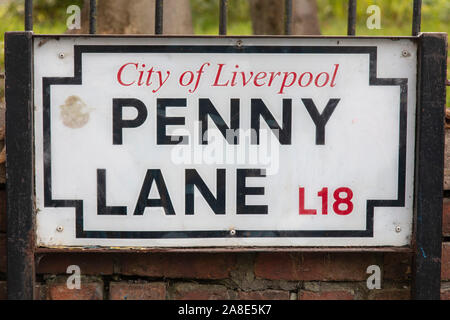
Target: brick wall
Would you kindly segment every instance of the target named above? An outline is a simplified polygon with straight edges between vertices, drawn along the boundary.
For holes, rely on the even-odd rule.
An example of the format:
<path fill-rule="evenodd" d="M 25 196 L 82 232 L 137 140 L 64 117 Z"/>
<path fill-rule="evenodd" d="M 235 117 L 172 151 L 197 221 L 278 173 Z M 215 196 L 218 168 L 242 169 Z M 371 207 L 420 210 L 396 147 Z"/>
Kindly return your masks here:
<path fill-rule="evenodd" d="M 59 253 L 45 254 L 38 257 L 36 295 L 40 299 L 232 299 L 281 300 L 296 299 L 305 300 L 334 299 L 410 299 L 412 257 L 404 253 L 328 253 L 308 252 L 306 253 L 138 253 Z M 450 198 L 444 200 L 444 216 L 443 231 L 444 237 L 442 260 L 442 280 L 441 299 L 450 299 Z M 6 299 L 6 254 L 5 191 L 0 189 L 0 299 Z M 366 284 L 366 267 L 374 264 L 380 266 L 382 274 L 381 290 L 368 290 Z M 67 275 L 66 270 L 69 265 L 79 265 L 82 273 L 81 289 L 68 289 L 66 285 Z"/>

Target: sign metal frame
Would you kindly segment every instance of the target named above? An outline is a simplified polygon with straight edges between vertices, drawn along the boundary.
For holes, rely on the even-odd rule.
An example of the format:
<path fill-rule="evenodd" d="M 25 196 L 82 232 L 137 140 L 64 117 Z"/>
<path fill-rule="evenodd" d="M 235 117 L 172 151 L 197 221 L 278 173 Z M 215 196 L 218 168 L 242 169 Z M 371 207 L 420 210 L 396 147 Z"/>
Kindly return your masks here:
<path fill-rule="evenodd" d="M 414 262 L 412 287 L 413 297 L 419 299 L 439 299 L 442 220 L 444 139 L 445 94 L 447 43 L 447 35 L 443 33 L 423 33 L 413 37 L 402 37 L 418 42 L 418 57 L 416 143 L 414 193 L 413 241 L 411 247 L 372 247 L 270 248 L 196 248 L 149 248 L 144 250 L 99 248 L 95 249 L 75 248 L 75 251 L 91 252 L 170 251 L 236 252 L 247 251 L 322 251 L 331 252 L 341 251 L 358 252 L 407 252 L 413 256 Z M 66 249 L 53 249 L 37 248 L 35 241 L 34 165 L 33 109 L 33 32 L 7 32 L 5 37 L 6 97 L 7 108 L 6 119 L 7 173 L 8 275 L 8 299 L 33 299 L 35 278 L 35 254 L 49 252 L 64 252 Z M 400 37 L 351 37 L 366 39 L 397 39 Z M 333 38 L 338 39 L 343 37 L 309 37 L 322 39 Z M 112 36 L 89 36 L 95 38 Z M 286 38 L 309 38 L 290 36 Z M 137 36 L 119 36 L 123 38 Z"/>

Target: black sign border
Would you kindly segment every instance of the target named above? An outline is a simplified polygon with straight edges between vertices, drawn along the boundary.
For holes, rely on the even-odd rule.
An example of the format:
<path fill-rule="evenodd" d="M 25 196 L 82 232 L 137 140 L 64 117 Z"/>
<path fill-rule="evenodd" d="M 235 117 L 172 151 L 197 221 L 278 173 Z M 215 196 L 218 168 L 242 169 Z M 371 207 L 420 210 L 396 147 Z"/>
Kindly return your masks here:
<path fill-rule="evenodd" d="M 138 45 L 134 46 L 122 45 L 74 45 L 74 77 L 44 77 L 42 82 L 43 88 L 43 123 L 44 191 L 44 207 L 59 208 L 57 207 L 75 208 L 76 222 L 76 238 L 119 239 L 151 239 L 204 238 L 297 238 L 318 237 L 322 238 L 373 237 L 374 207 L 403 207 L 405 202 L 406 156 L 407 122 L 407 102 L 408 78 L 377 78 L 377 46 L 265 46 L 203 45 L 199 46 L 163 45 Z M 238 230 L 232 235 L 229 230 L 179 231 L 90 231 L 84 230 L 83 219 L 83 200 L 57 200 L 52 198 L 51 169 L 51 85 L 82 85 L 82 57 L 82 53 L 233 53 L 243 54 L 247 53 L 272 54 L 369 54 L 369 86 L 400 86 L 398 183 L 397 200 L 366 200 L 366 230 Z"/>

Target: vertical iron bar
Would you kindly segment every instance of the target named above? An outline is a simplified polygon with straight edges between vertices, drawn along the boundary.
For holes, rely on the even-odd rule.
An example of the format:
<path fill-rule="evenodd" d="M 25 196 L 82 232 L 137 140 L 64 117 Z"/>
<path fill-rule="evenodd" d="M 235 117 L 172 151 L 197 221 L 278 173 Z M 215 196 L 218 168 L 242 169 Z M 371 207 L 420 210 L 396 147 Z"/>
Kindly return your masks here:
<path fill-rule="evenodd" d="M 97 18 L 97 7 L 96 0 L 90 0 L 89 22 L 89 33 L 92 34 L 96 34 L 97 30 L 96 26 Z"/>
<path fill-rule="evenodd" d="M 347 35 L 352 36 L 354 36 L 356 33 L 356 11 L 357 5 L 356 0 L 349 0 L 348 5 L 348 24 Z"/>
<path fill-rule="evenodd" d="M 26 0 L 25 3 L 25 31 L 33 31 L 33 1 L 31 0 Z"/>
<path fill-rule="evenodd" d="M 219 35 L 226 35 L 227 33 L 227 22 L 228 4 L 228 0 L 220 0 L 220 8 L 219 27 Z"/>
<path fill-rule="evenodd" d="M 415 237 L 412 291 L 412 298 L 420 300 L 426 299 L 440 300 L 440 294 L 442 223 L 444 155 L 445 132 L 444 131 L 446 91 L 445 82 L 446 78 L 447 38 L 446 33 L 425 33 L 420 36 L 418 58 L 418 78 L 416 140 L 415 187 Z"/>
<path fill-rule="evenodd" d="M 412 34 L 413 36 L 417 36 L 420 32 L 421 26 L 421 16 L 422 0 L 414 0 L 413 9 L 413 17 L 412 30 Z"/>
<path fill-rule="evenodd" d="M 32 300 L 34 296 L 35 276 L 34 253 L 35 239 L 33 165 L 33 104 L 32 69 L 32 31 L 24 32 L 9 32 L 5 34 L 5 72 L 6 86 L 5 95 L 7 108 L 6 115 L 6 140 L 7 156 L 6 169 L 7 179 L 6 183 L 7 197 L 7 289 L 8 299 L 15 300 Z"/>
<path fill-rule="evenodd" d="M 285 30 L 285 35 L 291 35 L 292 33 L 292 0 L 285 0 L 285 26 L 284 24 Z"/>
<path fill-rule="evenodd" d="M 159 35 L 162 34 L 163 34 L 163 0 L 156 0 L 155 5 L 155 34 Z"/>

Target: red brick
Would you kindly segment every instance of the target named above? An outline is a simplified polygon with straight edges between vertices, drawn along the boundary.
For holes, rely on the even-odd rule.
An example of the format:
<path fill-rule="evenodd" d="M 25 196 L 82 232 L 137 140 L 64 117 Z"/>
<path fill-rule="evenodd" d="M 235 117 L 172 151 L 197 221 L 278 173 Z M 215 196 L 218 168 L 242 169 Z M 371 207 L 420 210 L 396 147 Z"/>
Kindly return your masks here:
<path fill-rule="evenodd" d="M 444 198 L 443 207 L 443 219 L 442 223 L 443 233 L 444 236 L 450 236 L 450 198 Z"/>
<path fill-rule="evenodd" d="M 440 299 L 443 300 L 450 300 L 450 284 L 448 283 L 444 283 L 446 284 L 442 284 L 440 292 Z"/>
<path fill-rule="evenodd" d="M 229 300 L 234 298 L 233 293 L 228 290 L 225 286 L 217 285 L 204 285 L 189 283 L 179 283 L 175 284 L 171 294 L 171 298 L 175 300 Z"/>
<path fill-rule="evenodd" d="M 257 277 L 266 279 L 277 280 L 306 280 L 337 281 L 348 280 L 357 281 L 366 280 L 367 277 L 366 270 L 369 265 L 377 264 L 376 254 L 360 253 L 305 253 L 301 254 L 285 253 L 261 253 L 256 257 L 254 270 Z"/>
<path fill-rule="evenodd" d="M 213 253 L 209 254 L 177 253 L 157 253 L 153 254 L 133 254 L 121 256 L 120 263 L 120 273 L 127 275 L 134 275 L 155 277 L 176 278 L 207 279 L 224 279 L 229 277 L 230 271 L 235 264 L 235 256 L 231 254 L 217 254 Z"/>
<path fill-rule="evenodd" d="M 84 282 L 82 281 L 80 289 L 68 289 L 65 282 L 56 282 L 48 284 L 48 299 L 51 300 L 103 300 L 103 282 Z"/>
<path fill-rule="evenodd" d="M 400 289 L 394 288 L 392 289 L 375 289 L 370 291 L 369 294 L 369 300 L 408 300 L 411 298 L 410 289 Z"/>
<path fill-rule="evenodd" d="M 245 291 L 238 292 L 238 299 L 241 300 L 288 300 L 290 299 L 290 295 L 288 291 L 274 290 L 266 290 L 262 291 L 257 291 L 243 292 Z"/>
<path fill-rule="evenodd" d="M 354 291 L 352 290 L 321 290 L 317 292 L 304 290 L 299 291 L 298 299 L 301 300 L 354 300 L 355 296 L 354 295 Z"/>
<path fill-rule="evenodd" d="M 0 232 L 6 232 L 6 191 L 4 190 L 0 190 Z"/>
<path fill-rule="evenodd" d="M 388 280 L 404 280 L 408 279 L 411 274 L 412 257 L 410 255 L 401 253 L 385 253 L 383 263 L 383 279 Z"/>
<path fill-rule="evenodd" d="M 442 246 L 442 250 L 441 269 L 441 279 L 444 280 L 450 280 L 450 244 L 449 242 L 445 242 Z"/>
<path fill-rule="evenodd" d="M 0 281 L 0 300 L 6 300 L 7 298 L 7 285 L 6 281 Z"/>
<path fill-rule="evenodd" d="M 6 257 L 7 253 L 6 248 L 6 243 L 7 241 L 6 234 L 0 234 L 0 272 L 6 273 L 6 268 L 7 262 Z"/>
<path fill-rule="evenodd" d="M 81 275 L 110 275 L 114 273 L 114 254 L 83 253 L 81 254 L 73 253 L 60 253 L 56 254 L 45 254 L 39 261 L 36 272 L 39 274 L 65 274 L 69 265 L 76 265 L 80 267 Z"/>
<path fill-rule="evenodd" d="M 118 282 L 111 282 L 109 288 L 110 296 L 110 300 L 164 300 L 166 297 L 166 284 L 162 282 L 142 283 Z"/>

